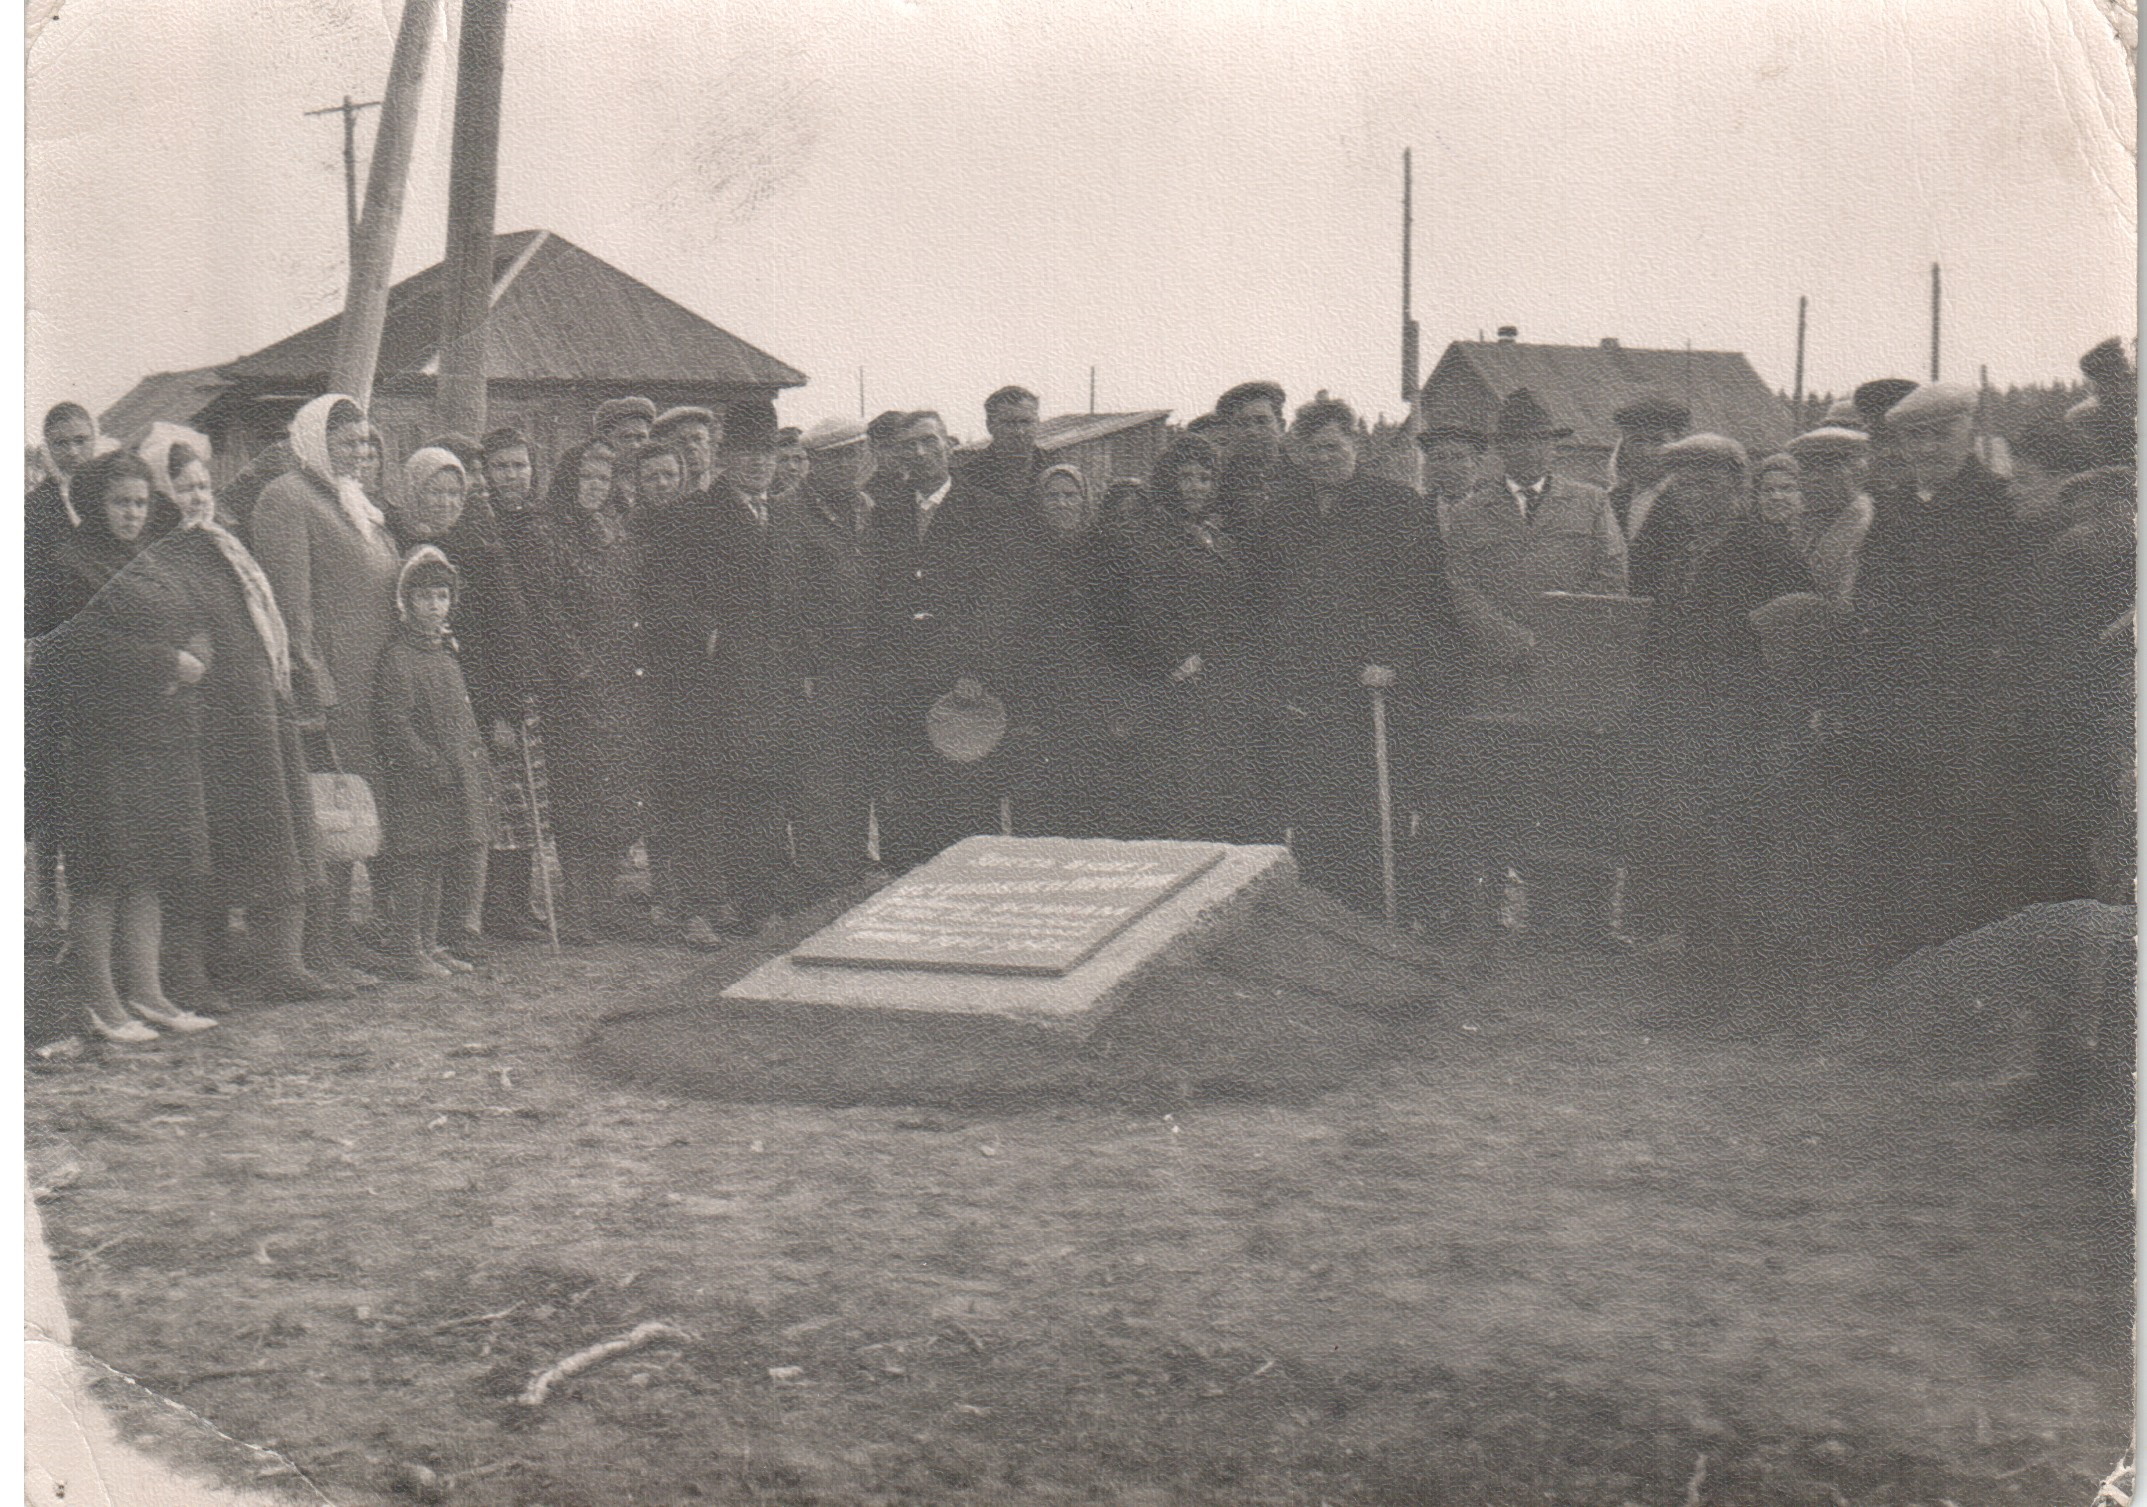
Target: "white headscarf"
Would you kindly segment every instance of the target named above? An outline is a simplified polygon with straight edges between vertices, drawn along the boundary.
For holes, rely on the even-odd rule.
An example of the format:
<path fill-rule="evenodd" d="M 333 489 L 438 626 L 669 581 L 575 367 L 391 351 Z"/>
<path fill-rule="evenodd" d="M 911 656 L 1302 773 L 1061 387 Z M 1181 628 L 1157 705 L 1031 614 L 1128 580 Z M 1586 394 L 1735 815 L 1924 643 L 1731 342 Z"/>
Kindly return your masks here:
<path fill-rule="evenodd" d="M 410 496 L 415 499 L 438 471 L 451 468 L 467 483 L 467 472 L 461 460 L 450 450 L 437 446 L 425 446 L 414 452 L 404 461 L 403 470 L 405 483 Z"/>
<path fill-rule="evenodd" d="M 287 700 L 292 692 L 287 628 L 267 576 L 243 542 L 215 521 L 213 507 L 203 519 L 185 521 L 181 527 L 202 533 L 212 541 L 240 583 L 249 618 L 269 658 L 278 694 Z M 195 431 L 160 419 L 136 447 L 136 453 L 150 468 L 154 488 L 177 505 L 169 469 L 170 452 L 180 444 L 186 445 L 206 468 L 213 453 L 209 439 Z"/>
<path fill-rule="evenodd" d="M 362 409 L 348 395 L 328 393 L 306 403 L 293 418 L 289 432 L 291 447 L 301 466 L 334 493 L 346 517 L 360 532 L 370 534 L 385 528 L 384 516 L 354 477 L 336 475 L 332 466 L 327 439 L 330 415 L 338 404 L 347 404 L 362 415 Z"/>

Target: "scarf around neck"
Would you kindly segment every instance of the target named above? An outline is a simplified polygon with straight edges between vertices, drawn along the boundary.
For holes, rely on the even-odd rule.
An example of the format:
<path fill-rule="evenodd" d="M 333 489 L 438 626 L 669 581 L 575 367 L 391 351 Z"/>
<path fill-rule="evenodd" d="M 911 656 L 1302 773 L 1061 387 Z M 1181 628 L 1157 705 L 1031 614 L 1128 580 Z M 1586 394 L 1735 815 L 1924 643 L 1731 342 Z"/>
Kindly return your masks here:
<path fill-rule="evenodd" d="M 358 407 L 347 395 L 328 393 L 306 403 L 293 418 L 289 431 L 292 451 L 303 469 L 332 492 L 348 521 L 363 534 L 376 535 L 385 528 L 385 517 L 354 477 L 337 476 L 331 463 L 327 439 L 330 415 L 340 402 Z"/>

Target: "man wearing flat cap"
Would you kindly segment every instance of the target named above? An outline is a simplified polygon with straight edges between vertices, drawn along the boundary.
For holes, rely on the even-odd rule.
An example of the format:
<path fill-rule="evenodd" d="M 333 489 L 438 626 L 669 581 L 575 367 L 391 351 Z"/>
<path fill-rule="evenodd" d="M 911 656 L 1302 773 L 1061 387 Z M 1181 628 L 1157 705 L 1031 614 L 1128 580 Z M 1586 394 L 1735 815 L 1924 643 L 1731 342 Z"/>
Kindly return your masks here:
<path fill-rule="evenodd" d="M 1611 462 L 1615 480 L 1609 492 L 1613 509 L 1629 545 L 1637 541 L 1651 511 L 1663 491 L 1664 469 L 1658 457 L 1663 446 L 1684 436 L 1691 426 L 1690 408 L 1660 394 L 1646 393 L 1621 406 L 1611 417 L 1620 434 Z"/>
<path fill-rule="evenodd" d="M 796 496 L 777 510 L 772 569 L 786 684 L 794 699 L 794 764 L 798 786 L 795 818 L 796 868 L 802 899 L 856 878 L 865 863 L 868 794 L 864 777 L 868 744 L 873 586 L 870 541 L 873 500 L 866 490 L 874 464 L 863 421 L 854 419 L 827 419 L 806 429 L 800 439 L 812 463 Z"/>
<path fill-rule="evenodd" d="M 1974 455 L 1975 391 L 1964 386 L 1929 383 L 1898 399 L 1882 417 L 1909 473 L 1907 484 L 1876 494 L 1877 517 L 1865 541 L 1855 589 L 1855 640 L 1851 649 L 1845 707 L 1868 853 L 1863 867 L 1882 944 L 1900 952 L 1947 938 L 2011 911 L 2016 906 L 2020 797 L 2017 761 L 2022 583 L 2028 550 L 2004 486 Z"/>
<path fill-rule="evenodd" d="M 1663 507 L 1674 507 L 1682 531 L 1674 557 L 1644 558 L 1654 584 L 1633 718 L 1636 779 L 1632 914 L 1651 930 L 1677 930 L 1697 946 L 1727 947 L 1729 938 L 1760 939 L 1775 931 L 1783 908 L 1772 902 L 1761 759 L 1774 723 L 1776 693 L 1751 614 L 1789 593 L 1810 593 L 1810 577 L 1783 532 L 1758 519 L 1750 505 L 1750 459 L 1739 442 L 1710 432 L 1686 436 L 1664 447 L 1660 457 L 1673 488 Z M 1635 546 L 1634 571 L 1639 575 L 1644 557 L 1668 537 L 1651 527 Z"/>
<path fill-rule="evenodd" d="M 717 472 L 716 457 L 723 445 L 726 418 L 709 409 L 695 406 L 677 406 L 657 415 L 651 429 L 651 438 L 675 441 L 685 458 L 686 470 L 683 498 L 687 499 L 712 493 Z"/>
<path fill-rule="evenodd" d="M 1794 437 L 1787 451 L 1797 461 L 1802 507 L 1790 524 L 1791 539 L 1812 576 L 1813 589 L 1837 608 L 1851 607 L 1864 543 L 1875 517 L 1875 504 L 1862 483 L 1869 449 L 1868 437 L 1859 430 L 1825 426 Z"/>

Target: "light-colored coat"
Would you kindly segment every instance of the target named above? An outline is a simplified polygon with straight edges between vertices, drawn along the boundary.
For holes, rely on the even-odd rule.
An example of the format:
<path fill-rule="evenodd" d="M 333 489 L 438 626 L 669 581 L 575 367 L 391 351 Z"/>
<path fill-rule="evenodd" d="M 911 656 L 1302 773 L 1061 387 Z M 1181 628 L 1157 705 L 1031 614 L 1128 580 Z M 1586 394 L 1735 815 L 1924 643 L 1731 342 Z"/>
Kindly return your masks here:
<path fill-rule="evenodd" d="M 336 753 L 344 769 L 373 779 L 379 773 L 369 709 L 376 666 L 395 623 L 395 587 L 401 557 L 384 525 L 361 529 L 323 486 L 301 470 L 275 479 L 262 493 L 252 519 L 253 551 L 270 580 L 289 632 L 294 702 L 301 717 L 326 712 Z"/>
<path fill-rule="evenodd" d="M 1604 489 L 1553 475 L 1532 519 L 1527 520 L 1502 477 L 1480 479 L 1450 515 L 1446 548 L 1448 578 L 1455 609 L 1465 634 L 1480 655 L 1497 667 L 1510 664 L 1529 648 L 1533 637 L 1522 621 L 1526 605 L 1549 590 L 1622 596 L 1628 589 L 1626 543 Z"/>

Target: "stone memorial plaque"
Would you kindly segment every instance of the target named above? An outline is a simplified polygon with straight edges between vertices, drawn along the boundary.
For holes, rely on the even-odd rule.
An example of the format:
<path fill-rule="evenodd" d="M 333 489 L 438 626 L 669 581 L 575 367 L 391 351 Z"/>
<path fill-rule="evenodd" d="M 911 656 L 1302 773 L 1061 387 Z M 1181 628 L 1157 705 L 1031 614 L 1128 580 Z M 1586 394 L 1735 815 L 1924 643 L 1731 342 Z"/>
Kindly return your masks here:
<path fill-rule="evenodd" d="M 1229 849 L 1218 844 L 978 836 L 968 838 L 896 881 L 793 949 L 789 960 L 799 965 L 1054 977 L 1067 975 L 1155 907 L 1217 865 Z"/>
<path fill-rule="evenodd" d="M 1150 970 L 1194 957 L 1273 887 L 1294 882 L 1294 865 L 1283 847 L 1159 841 L 976 837 L 963 842 L 857 905 L 833 923 L 720 991 L 723 1008 L 783 1021 L 806 1033 L 840 1022 L 840 1029 L 901 1029 L 905 1016 L 966 1021 L 965 1029 L 1038 1028 L 1084 1035 L 1115 1008 Z"/>

